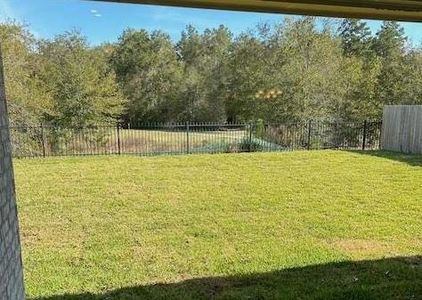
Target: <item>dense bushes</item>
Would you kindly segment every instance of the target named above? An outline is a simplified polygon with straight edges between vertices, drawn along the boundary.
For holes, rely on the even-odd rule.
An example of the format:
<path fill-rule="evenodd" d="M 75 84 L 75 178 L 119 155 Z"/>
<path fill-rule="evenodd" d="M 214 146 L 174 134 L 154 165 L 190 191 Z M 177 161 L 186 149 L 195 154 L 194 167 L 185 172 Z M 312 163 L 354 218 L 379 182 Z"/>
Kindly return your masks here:
<path fill-rule="evenodd" d="M 101 122 L 114 122 L 121 120 L 132 123 L 159 122 L 248 122 L 274 124 L 289 124 L 311 119 L 362 122 L 368 119 L 380 119 L 384 104 L 405 103 L 422 103 L 422 50 L 409 43 L 402 28 L 396 22 L 384 22 L 376 34 L 372 34 L 365 22 L 346 19 L 336 28 L 311 17 L 298 18 L 285 18 L 283 22 L 273 25 L 264 24 L 235 36 L 224 26 L 200 32 L 190 25 L 182 33 L 180 40 L 175 42 L 165 32 L 128 29 L 123 32 L 117 43 L 91 47 L 85 37 L 73 30 L 49 40 L 36 39 L 25 27 L 15 23 L 0 23 L 0 36 L 3 49 L 6 77 L 6 88 L 13 125 L 51 124 L 62 127 L 89 127 Z M 278 128 L 265 128 L 265 140 L 272 143 L 271 131 Z M 287 145 L 296 136 L 286 136 L 276 144 Z M 256 129 L 256 137 L 264 134 L 262 126 Z"/>

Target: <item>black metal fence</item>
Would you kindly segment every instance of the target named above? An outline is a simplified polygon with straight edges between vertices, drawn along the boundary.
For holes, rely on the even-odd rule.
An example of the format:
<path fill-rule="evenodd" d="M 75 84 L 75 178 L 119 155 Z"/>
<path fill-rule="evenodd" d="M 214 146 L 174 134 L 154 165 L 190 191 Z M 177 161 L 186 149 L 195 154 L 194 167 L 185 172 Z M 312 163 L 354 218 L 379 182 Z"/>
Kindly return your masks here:
<path fill-rule="evenodd" d="M 32 127 L 12 127 L 11 132 L 13 152 L 14 157 L 38 157 L 80 155 L 133 154 L 140 155 L 211 153 L 251 152 L 262 151 L 287 151 L 301 149 L 307 150 L 316 149 L 378 149 L 380 144 L 381 128 L 381 122 L 366 121 L 359 123 L 332 122 L 322 121 L 308 121 L 299 123 L 283 124 L 244 123 L 234 124 L 200 123 L 166 124 L 125 124 L 92 126 L 81 128 L 65 128 L 43 125 Z"/>

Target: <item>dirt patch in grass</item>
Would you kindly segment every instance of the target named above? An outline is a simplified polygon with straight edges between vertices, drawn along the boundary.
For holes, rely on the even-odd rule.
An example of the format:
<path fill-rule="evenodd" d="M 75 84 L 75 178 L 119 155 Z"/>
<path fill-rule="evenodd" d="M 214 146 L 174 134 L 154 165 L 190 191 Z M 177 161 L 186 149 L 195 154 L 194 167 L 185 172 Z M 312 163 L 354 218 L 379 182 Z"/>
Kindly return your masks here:
<path fill-rule="evenodd" d="M 330 246 L 345 253 L 349 255 L 354 259 L 358 259 L 370 257 L 385 256 L 394 256 L 396 251 L 393 243 L 382 241 L 373 240 L 355 239 L 338 239 L 333 241 L 329 242 Z"/>

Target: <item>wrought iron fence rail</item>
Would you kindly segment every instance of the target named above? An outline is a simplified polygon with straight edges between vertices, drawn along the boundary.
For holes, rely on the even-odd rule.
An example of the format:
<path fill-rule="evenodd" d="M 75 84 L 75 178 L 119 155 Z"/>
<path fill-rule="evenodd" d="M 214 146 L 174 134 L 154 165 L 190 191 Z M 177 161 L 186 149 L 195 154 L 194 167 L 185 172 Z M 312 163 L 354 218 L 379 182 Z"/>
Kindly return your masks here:
<path fill-rule="evenodd" d="M 119 155 L 123 154 L 146 155 L 159 155 L 205 153 L 222 153 L 268 151 L 282 151 L 322 149 L 378 149 L 380 144 L 381 128 L 381 122 L 375 121 L 368 121 L 357 123 L 346 122 L 306 121 L 307 122 L 281 124 L 245 123 L 136 123 L 101 124 L 84 127 L 71 127 L 67 128 L 49 125 L 32 126 L 18 126 L 10 128 L 12 140 L 13 154 L 16 158 L 31 157 L 100 155 Z"/>

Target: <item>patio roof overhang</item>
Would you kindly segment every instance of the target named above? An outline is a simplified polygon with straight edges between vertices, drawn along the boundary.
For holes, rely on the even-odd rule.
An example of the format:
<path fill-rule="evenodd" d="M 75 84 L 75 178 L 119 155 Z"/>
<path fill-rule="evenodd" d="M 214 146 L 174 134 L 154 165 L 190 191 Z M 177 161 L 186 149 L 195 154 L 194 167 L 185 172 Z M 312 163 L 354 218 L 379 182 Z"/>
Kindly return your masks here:
<path fill-rule="evenodd" d="M 323 16 L 357 18 L 422 22 L 422 0 L 92 0 L 95 1 L 102 1 L 126 3 L 147 4 L 188 7 L 230 10 L 265 12 L 291 14 L 298 14 Z"/>

